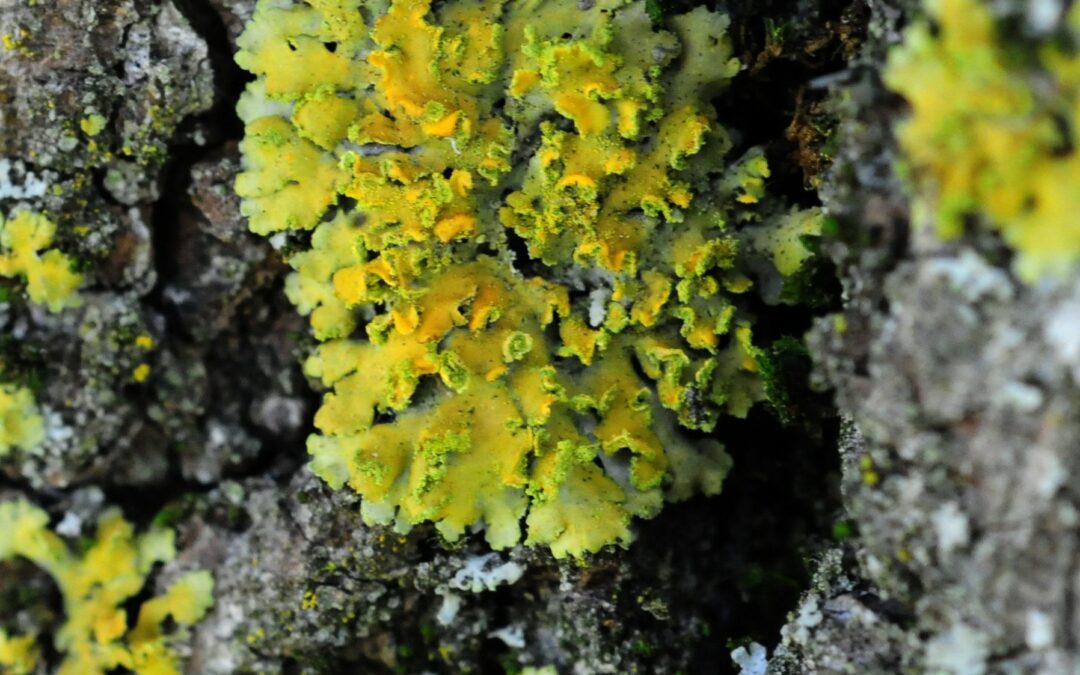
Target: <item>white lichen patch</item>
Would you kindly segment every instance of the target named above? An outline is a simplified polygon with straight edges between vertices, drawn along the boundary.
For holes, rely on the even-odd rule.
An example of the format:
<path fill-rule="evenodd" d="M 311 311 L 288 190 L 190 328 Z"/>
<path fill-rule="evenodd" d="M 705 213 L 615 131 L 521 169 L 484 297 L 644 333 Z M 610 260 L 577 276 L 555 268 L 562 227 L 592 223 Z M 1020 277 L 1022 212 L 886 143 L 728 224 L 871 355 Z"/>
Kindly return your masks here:
<path fill-rule="evenodd" d="M 1063 8 L 1061 0 L 1027 0 L 1026 21 L 1030 29 L 1035 33 L 1044 34 L 1054 30 L 1062 17 Z"/>
<path fill-rule="evenodd" d="M 0 200 L 26 200 L 40 198 L 46 194 L 47 183 L 45 180 L 26 168 L 20 160 L 12 160 L 7 157 L 0 157 Z"/>
<path fill-rule="evenodd" d="M 496 630 L 489 633 L 489 636 L 501 640 L 504 644 L 513 649 L 524 649 L 526 645 L 523 626 L 517 624 L 513 624 Z"/>
<path fill-rule="evenodd" d="M 768 665 L 766 648 L 762 645 L 752 641 L 748 647 L 739 647 L 731 652 L 732 661 L 740 668 L 739 675 L 765 675 Z"/>
<path fill-rule="evenodd" d="M 446 584 L 437 588 L 436 592 L 444 599 L 436 618 L 441 625 L 450 625 L 456 617 L 463 602 L 462 596 L 454 591 L 463 591 L 469 593 L 477 593 L 494 590 L 500 586 L 515 584 L 522 576 L 525 570 L 518 563 L 511 561 L 501 562 L 500 556 L 494 552 L 482 555 L 474 556 L 465 560 L 464 564 Z"/>
<path fill-rule="evenodd" d="M 1053 349 L 1059 361 L 1069 369 L 1075 381 L 1080 381 L 1080 300 L 1075 298 L 1061 304 L 1047 319 L 1044 326 L 1044 336 L 1046 340 Z"/>
<path fill-rule="evenodd" d="M 1037 650 L 1044 649 L 1053 645 L 1055 638 L 1054 621 L 1046 613 L 1036 610 L 1029 610 L 1026 615 L 1025 636 L 1025 642 L 1030 649 Z"/>
<path fill-rule="evenodd" d="M 942 554 L 948 555 L 953 551 L 967 544 L 970 536 L 968 516 L 960 510 L 956 502 L 948 502 L 936 510 L 932 517 L 938 547 Z"/>
<path fill-rule="evenodd" d="M 1015 289 L 1007 273 L 1000 269 L 993 267 L 984 259 L 972 250 L 966 249 L 954 258 L 943 257 L 928 261 L 924 269 L 932 276 L 946 281 L 951 288 L 961 293 L 963 298 L 971 304 L 981 300 L 991 300 L 1006 301 L 1013 297 Z"/>
<path fill-rule="evenodd" d="M 937 636 L 927 644 L 925 662 L 928 672 L 941 672 L 953 675 L 983 675 L 987 670 L 986 660 L 990 653 L 988 637 L 982 632 L 959 621 L 951 627 L 949 631 Z"/>
<path fill-rule="evenodd" d="M 519 580 L 524 573 L 524 569 L 517 563 L 510 561 L 499 564 L 500 558 L 497 553 L 489 553 L 467 559 L 464 566 L 456 573 L 449 583 L 449 587 L 473 593 L 495 590 L 500 585 L 511 585 Z"/>
<path fill-rule="evenodd" d="M 998 404 L 1015 410 L 1022 413 L 1033 413 L 1042 405 L 1044 398 L 1042 392 L 1039 388 L 1026 383 L 1014 381 L 1004 384 L 997 394 L 995 400 Z"/>

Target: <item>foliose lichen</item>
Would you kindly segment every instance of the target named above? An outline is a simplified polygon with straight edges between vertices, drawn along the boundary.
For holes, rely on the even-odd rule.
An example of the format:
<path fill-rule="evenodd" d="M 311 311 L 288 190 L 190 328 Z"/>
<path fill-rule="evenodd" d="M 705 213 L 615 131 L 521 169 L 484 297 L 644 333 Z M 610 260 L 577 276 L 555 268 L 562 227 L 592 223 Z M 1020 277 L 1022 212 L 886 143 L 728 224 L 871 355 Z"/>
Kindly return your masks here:
<path fill-rule="evenodd" d="M 6 455 L 14 449 L 29 451 L 38 445 L 45 438 L 44 423 L 33 394 L 28 388 L 12 383 L 0 383 L 0 458 Z"/>
<path fill-rule="evenodd" d="M 1020 277 L 1030 282 L 1048 274 L 1061 274 L 1080 260 L 1080 225 L 1074 216 L 1080 208 L 1080 193 L 1074 188 L 1080 178 L 1080 155 L 1075 142 L 1080 111 L 1080 61 L 1075 50 L 1080 42 L 1080 9 L 1075 5 L 1069 10 L 1060 39 L 1046 40 L 1036 48 L 1003 38 L 1004 29 L 987 4 L 972 0 L 925 0 L 926 16 L 908 28 L 903 44 L 892 51 L 884 75 L 886 84 L 909 100 L 912 114 L 898 127 L 897 135 L 914 187 L 915 222 L 933 222 L 941 237 L 957 238 L 971 217 L 996 231 L 1017 253 L 1014 268 Z"/>
<path fill-rule="evenodd" d="M 183 636 L 183 630 L 169 632 L 170 623 L 181 628 L 193 625 L 203 617 L 212 603 L 213 579 L 207 571 L 196 571 L 180 577 L 162 594 L 141 602 L 135 622 L 129 622 L 126 609 L 143 589 L 147 577 L 156 563 L 170 561 L 175 555 L 173 531 L 155 527 L 138 536 L 116 508 L 102 514 L 94 541 L 78 553 L 48 527 L 49 517 L 45 511 L 25 501 L 0 502 L 0 563 L 21 556 L 45 570 L 53 578 L 62 596 L 66 621 L 51 638 L 51 644 L 64 658 L 56 672 L 60 675 L 102 675 L 120 668 L 139 674 L 167 675 L 181 672 L 179 659 L 171 644 Z M 34 672 L 40 655 L 38 635 L 10 635 L 0 627 L 0 670 L 18 675 Z"/>
<path fill-rule="evenodd" d="M 742 417 L 767 394 L 761 371 L 768 354 L 754 342 L 750 296 L 798 272 L 809 255 L 804 239 L 820 232 L 820 212 L 790 210 L 764 192 L 770 169 L 759 149 L 729 162 L 732 143 L 711 102 L 740 69 L 726 37 L 727 16 L 701 8 L 669 18 L 650 17 L 644 1 L 543 2 L 392 0 L 261 0 L 242 38 L 237 62 L 257 77 L 241 100 L 244 170 L 235 183 L 251 228 L 287 249 L 293 270 L 285 288 L 322 343 L 306 363 L 306 372 L 328 389 L 308 443 L 314 471 L 336 489 L 346 484 L 364 496 L 364 517 L 404 529 L 431 520 L 448 541 L 480 526 L 495 549 L 525 541 L 576 557 L 631 538 L 630 518 L 655 516 L 665 501 L 718 492 L 731 462 L 721 444 L 709 436 L 725 416 Z"/>
<path fill-rule="evenodd" d="M 44 306 L 54 313 L 77 306 L 81 303 L 77 290 L 82 281 L 81 275 L 74 270 L 74 260 L 52 245 L 57 226 L 43 214 L 19 208 L 6 218 L 0 214 L 0 277 L 18 278 L 25 282 L 25 292 L 30 302 Z M 7 455 L 14 449 L 31 451 L 45 439 L 44 422 L 33 393 L 30 389 L 15 382 L 0 382 L 0 457 Z"/>
<path fill-rule="evenodd" d="M 77 290 L 82 281 L 82 276 L 73 270 L 74 260 L 56 248 L 51 248 L 57 227 L 46 215 L 26 210 L 18 210 L 6 219 L 0 214 L 0 277 L 19 277 L 25 280 L 27 294 L 32 302 L 44 305 L 52 312 L 58 312 L 66 308 L 78 306 L 80 302 Z"/>

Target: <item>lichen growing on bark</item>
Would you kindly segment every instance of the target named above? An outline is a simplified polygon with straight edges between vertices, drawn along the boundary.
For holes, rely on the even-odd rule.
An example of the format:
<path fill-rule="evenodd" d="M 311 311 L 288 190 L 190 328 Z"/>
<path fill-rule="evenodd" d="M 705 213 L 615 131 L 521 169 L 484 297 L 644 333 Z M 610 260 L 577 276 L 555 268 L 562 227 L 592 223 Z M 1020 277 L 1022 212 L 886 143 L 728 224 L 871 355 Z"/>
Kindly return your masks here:
<path fill-rule="evenodd" d="M 30 451 L 44 439 L 44 424 L 32 391 L 24 387 L 11 383 L 0 383 L 0 458 L 16 449 Z"/>
<path fill-rule="evenodd" d="M 977 216 L 1017 251 L 1016 272 L 1030 282 L 1046 274 L 1063 275 L 1080 259 L 1080 225 L 1075 217 L 1080 207 L 1080 193 L 1074 188 L 1080 178 L 1080 154 L 1074 144 L 1080 100 L 1080 64 L 1075 51 L 1080 35 L 1080 10 L 1074 5 L 1067 15 L 1061 40 L 1047 41 L 1026 60 L 1003 34 L 991 7 L 976 0 L 933 0 L 925 3 L 927 17 L 916 22 L 906 33 L 903 43 L 891 53 L 884 75 L 887 84 L 906 98 L 913 109 L 909 118 L 898 126 L 897 134 L 915 189 L 916 222 L 933 222 L 940 235 L 951 240 L 963 233 L 966 217 Z"/>
<path fill-rule="evenodd" d="M 25 280 L 27 294 L 31 301 L 46 306 L 53 312 L 58 312 L 66 308 L 78 306 L 80 301 L 76 291 L 82 281 L 81 275 L 73 270 L 74 261 L 58 249 L 51 248 L 57 226 L 45 215 L 25 210 L 17 210 L 5 220 L 0 213 L 0 277 L 18 277 Z"/>
<path fill-rule="evenodd" d="M 629 538 L 631 516 L 652 517 L 668 500 L 718 492 L 731 460 L 715 440 L 692 440 L 683 429 L 711 433 L 725 416 L 742 417 L 767 394 L 762 372 L 767 356 L 753 341 L 753 317 L 743 297 L 754 290 L 747 261 L 767 260 L 776 280 L 796 273 L 809 255 L 802 237 L 815 235 L 820 213 L 790 216 L 781 201 L 766 198 L 767 164 L 759 151 L 733 162 L 725 158 L 732 145 L 710 102 L 739 69 L 726 37 L 727 16 L 700 8 L 653 25 L 643 2 L 552 3 L 452 2 L 433 8 L 425 0 L 261 3 L 240 42 L 237 62 L 257 76 L 240 103 L 245 169 L 235 183 L 254 232 L 287 233 L 293 269 L 286 290 L 323 342 L 305 366 L 330 391 L 314 420 L 319 432 L 308 440 L 313 470 L 335 487 L 346 484 L 363 495 L 366 518 L 404 528 L 431 520 L 451 542 L 478 525 L 496 549 L 524 541 L 577 557 Z"/>
<path fill-rule="evenodd" d="M 147 576 L 155 564 L 171 560 L 175 555 L 173 531 L 155 527 L 138 536 L 116 508 L 105 512 L 99 520 L 96 538 L 78 553 L 48 527 L 48 513 L 22 500 L 0 503 L 0 563 L 16 557 L 26 558 L 49 573 L 62 594 L 66 621 L 51 639 L 51 645 L 65 656 L 57 672 L 61 675 L 102 675 L 120 668 L 142 675 L 167 675 L 180 672 L 180 661 L 170 645 L 181 634 L 168 630 L 166 623 L 187 628 L 201 619 L 212 603 L 213 580 L 208 572 L 194 572 L 177 579 L 164 593 L 141 602 L 134 622 L 129 622 L 126 606 L 142 591 Z M 34 673 L 38 650 L 35 636 L 14 636 L 0 630 L 0 666 L 13 673 Z"/>

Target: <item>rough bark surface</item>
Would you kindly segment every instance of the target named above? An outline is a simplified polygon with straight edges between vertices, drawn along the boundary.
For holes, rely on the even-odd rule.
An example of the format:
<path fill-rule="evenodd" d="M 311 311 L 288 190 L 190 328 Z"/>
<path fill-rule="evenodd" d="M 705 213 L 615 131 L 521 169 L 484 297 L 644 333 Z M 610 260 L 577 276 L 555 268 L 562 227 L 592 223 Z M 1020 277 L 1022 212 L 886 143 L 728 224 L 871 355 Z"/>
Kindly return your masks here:
<path fill-rule="evenodd" d="M 155 575 L 159 589 L 186 570 L 209 569 L 216 579 L 215 606 L 183 648 L 189 672 L 518 672 L 529 665 L 576 673 L 736 672 L 728 653 L 753 641 L 770 648 L 769 671 L 774 673 L 1077 672 L 1078 499 L 1072 484 L 1080 426 L 1080 282 L 1024 286 L 1008 274 L 1007 252 L 994 237 L 975 235 L 947 245 L 911 227 L 891 131 L 904 106 L 879 83 L 882 64 L 916 2 L 729 2 L 744 68 L 720 117 L 744 120 L 742 145 L 766 144 L 777 182 L 800 204 L 821 203 L 839 223 L 840 235 L 827 245 L 843 286 L 843 320 L 806 313 L 817 386 L 832 390 L 803 408 L 816 424 L 781 428 L 763 417 L 725 431 L 740 447 L 723 496 L 672 507 L 639 528 L 632 547 L 596 555 L 587 566 L 556 562 L 542 550 L 490 553 L 477 537 L 447 549 L 427 527 L 403 535 L 361 524 L 357 496 L 330 490 L 305 469 L 304 441 L 318 396 L 297 365 L 310 343 L 304 323 L 280 292 L 285 266 L 265 241 L 249 233 L 232 190 L 240 129 L 232 110 L 244 78 L 230 60 L 235 41 L 252 11 L 253 0 L 62 0 L 52 3 L 0 0 L 0 34 L 14 36 L 14 48 L 0 49 L 0 215 L 18 206 L 59 214 L 59 243 L 78 258 L 86 280 L 81 308 L 53 315 L 16 300 L 0 302 L 0 359 L 6 376 L 35 381 L 48 432 L 44 446 L 0 461 L 0 497 L 28 496 L 86 536 L 106 504 L 119 504 L 136 523 L 165 522 L 178 529 L 179 557 Z M 46 577 L 26 565 L 0 566 L 0 625 L 43 628 L 58 620 L 26 599 L 58 603 Z M 739 660 L 746 675 L 762 673 L 766 662 L 752 648 Z M 107 123 L 91 135 L 80 122 L 96 115 Z M 154 338 L 150 350 L 134 345 L 138 334 Z M 145 380 L 132 375 L 144 363 L 152 369 Z"/>
<path fill-rule="evenodd" d="M 845 283 L 845 321 L 820 320 L 811 339 L 820 375 L 835 387 L 838 407 L 847 420 L 841 439 L 844 505 L 858 536 L 822 554 L 813 585 L 790 616 L 769 673 L 829 672 L 1070 673 L 1080 668 L 1076 642 L 1077 496 L 1069 480 L 1077 469 L 1079 287 L 1075 278 L 1027 286 L 1009 274 L 1009 253 L 996 238 L 974 231 L 959 242 L 942 243 L 926 228 L 911 228 L 905 189 L 894 173 L 898 155 L 889 133 L 904 109 L 881 85 L 878 76 L 888 46 L 899 41 L 903 20 L 914 15 L 913 3 L 874 3 L 870 39 L 852 80 L 837 92 L 843 149 L 821 195 L 849 236 L 831 247 Z M 1003 3 L 1002 12 L 1021 23 L 1036 3 Z"/>
<path fill-rule="evenodd" d="M 0 465 L 0 498 L 29 498 L 48 509 L 71 539 L 92 536 L 97 515 L 116 504 L 140 527 L 153 521 L 176 528 L 179 556 L 154 576 L 159 590 L 186 570 L 209 569 L 216 580 L 214 608 L 179 648 L 190 672 L 518 672 L 528 665 L 582 673 L 733 671 L 727 652 L 742 640 L 770 641 L 806 580 L 802 557 L 833 517 L 836 460 L 824 436 L 779 427 L 765 415 L 727 433 L 742 438 L 737 468 L 722 498 L 669 507 L 657 520 L 639 524 L 634 546 L 597 555 L 586 565 L 556 562 L 539 550 L 492 554 L 478 537 L 450 550 L 426 527 L 403 536 L 361 524 L 357 497 L 332 491 L 306 471 L 304 445 L 318 394 L 300 373 L 299 360 L 310 346 L 304 321 L 282 297 L 285 266 L 265 241 L 249 234 L 231 185 L 240 165 L 236 145 L 241 133 L 233 108 L 244 78 L 231 60 L 235 41 L 254 6 L 252 0 L 63 1 L 0 0 L 0 33 L 11 38 L 0 52 L 0 213 L 28 207 L 58 219 L 58 245 L 76 257 L 85 278 L 82 307 L 51 315 L 12 294 L 0 306 L 4 377 L 32 383 L 46 420 L 47 442 L 34 452 L 11 454 Z M 795 145 L 783 137 L 797 110 L 796 88 L 852 53 L 861 4 L 803 5 L 776 10 L 792 27 L 787 45 L 767 43 L 759 6 L 733 9 L 744 27 L 739 41 L 755 78 L 781 77 L 798 85 L 770 91 L 746 83 L 739 94 L 764 113 L 745 144 L 778 141 L 772 152 L 784 157 Z M 5 563 L 0 574 L 0 628 L 48 635 L 63 615 L 47 576 L 25 563 Z M 786 159 L 777 164 L 805 203 L 815 199 L 801 188 L 806 168 Z M 49 672 L 57 655 L 46 652 L 38 671 Z M 106 122 L 99 132 L 83 123 L 99 117 Z M 804 150 L 823 140 L 809 133 Z M 733 102 L 728 116 L 746 114 Z"/>

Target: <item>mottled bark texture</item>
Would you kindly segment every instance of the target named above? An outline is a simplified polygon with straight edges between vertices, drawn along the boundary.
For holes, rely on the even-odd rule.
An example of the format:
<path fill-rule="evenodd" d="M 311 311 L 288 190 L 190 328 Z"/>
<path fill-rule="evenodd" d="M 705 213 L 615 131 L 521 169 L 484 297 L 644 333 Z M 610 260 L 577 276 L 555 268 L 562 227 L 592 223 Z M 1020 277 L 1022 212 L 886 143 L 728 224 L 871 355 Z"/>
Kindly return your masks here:
<path fill-rule="evenodd" d="M 1074 673 L 1080 668 L 1077 634 L 1078 496 L 1071 478 L 1078 469 L 1080 428 L 1080 285 L 1075 277 L 1026 286 L 1009 274 L 1009 253 L 996 238 L 973 230 L 957 242 L 943 243 L 928 228 L 911 226 L 908 200 L 895 172 L 897 152 L 889 131 L 905 111 L 877 79 L 887 48 L 898 41 L 903 21 L 913 15 L 912 3 L 874 3 L 868 47 L 835 98 L 843 147 L 821 194 L 845 234 L 831 248 L 845 281 L 845 321 L 821 320 L 810 338 L 821 377 L 835 387 L 838 407 L 847 420 L 841 438 L 844 506 L 857 535 L 821 556 L 814 584 L 790 617 L 769 672 L 811 672 Z M 1023 32 L 1027 14 L 1048 9 L 1044 3 L 1013 2 L 996 8 Z"/>
<path fill-rule="evenodd" d="M 879 83 L 884 56 L 913 10 L 913 2 L 731 2 L 733 38 L 746 67 L 719 108 L 743 146 L 766 144 L 776 183 L 797 203 L 824 203 L 841 231 L 827 246 L 843 286 L 844 322 L 828 316 L 828 301 L 804 318 L 815 360 L 816 384 L 833 388 L 843 426 L 830 419 L 831 392 L 801 405 L 804 421 L 784 428 L 763 413 L 721 432 L 736 462 L 722 497 L 673 506 L 639 528 L 635 544 L 579 563 L 556 564 L 542 549 L 491 554 L 478 537 L 448 550 L 427 527 L 402 535 L 361 524 L 356 496 L 330 490 L 305 470 L 304 440 L 318 396 L 297 365 L 310 344 L 304 322 L 281 295 L 284 265 L 266 242 L 248 233 L 232 188 L 240 129 L 232 110 L 244 79 L 230 60 L 235 39 L 252 10 L 251 0 L 59 1 L 0 0 L 0 30 L 16 46 L 0 50 L 0 211 L 30 207 L 57 218 L 59 244 L 78 258 L 85 277 L 83 307 L 53 315 L 15 299 L 0 303 L 4 375 L 33 383 L 49 432 L 43 448 L 0 461 L 0 496 L 28 496 L 86 536 L 104 505 L 117 504 L 140 525 L 153 519 L 177 528 L 179 556 L 154 579 L 160 589 L 184 570 L 209 569 L 216 579 L 215 606 L 184 648 L 189 672 L 518 672 L 523 666 L 555 666 L 560 673 L 733 672 L 727 653 L 752 639 L 770 647 L 772 672 L 1076 672 L 1077 498 L 1071 482 L 1080 434 L 1080 286 L 1072 281 L 1027 288 L 1008 274 L 1007 251 L 992 237 L 974 235 L 947 245 L 909 227 L 908 199 L 898 178 L 892 129 L 904 106 Z M 60 609 L 45 577 L 28 565 L 0 567 L 0 621 L 48 630 Z M 145 363 L 149 377 L 132 376 Z"/>
<path fill-rule="evenodd" d="M 0 0 L 0 33 L 8 38 L 0 52 L 0 212 L 32 208 L 58 221 L 57 245 L 76 258 L 85 277 L 82 307 L 51 315 L 7 290 L 0 308 L 3 377 L 32 387 L 46 422 L 47 441 L 33 452 L 14 452 L 0 461 L 0 498 L 28 498 L 47 508 L 70 541 L 92 536 L 98 513 L 115 504 L 140 528 L 152 522 L 176 528 L 179 557 L 154 576 L 159 590 L 186 570 L 207 569 L 215 576 L 215 606 L 178 649 L 191 673 L 276 672 L 518 672 L 527 665 L 580 673 L 729 672 L 731 647 L 751 639 L 770 644 L 808 576 L 802 559 L 834 517 L 836 462 L 826 398 L 802 406 L 824 420 L 784 428 L 763 411 L 724 433 L 737 463 L 723 497 L 668 507 L 656 520 L 639 524 L 634 546 L 597 555 L 586 565 L 554 562 L 544 550 L 491 554 L 478 536 L 448 550 L 427 527 L 404 536 L 360 522 L 358 499 L 347 491 L 335 493 L 307 472 L 304 446 L 318 394 L 300 372 L 300 358 L 311 346 L 304 321 L 285 300 L 281 289 L 286 267 L 266 242 L 249 234 L 232 189 L 241 129 L 232 109 L 245 80 L 231 59 L 236 38 L 254 7 L 250 0 L 61 1 Z M 820 116 L 824 90 L 804 92 L 806 81 L 840 67 L 857 46 L 861 3 L 805 3 L 768 9 L 789 26 L 786 42 L 770 41 L 760 2 L 734 8 L 742 59 L 755 65 L 739 81 L 723 112 L 749 131 L 739 146 L 766 143 L 777 173 L 802 204 L 817 199 L 804 185 L 822 167 L 813 151 L 825 137 L 792 120 Z M 63 609 L 47 575 L 27 563 L 0 566 L 0 628 L 49 636 L 61 624 Z M 48 673 L 59 660 L 47 648 L 37 670 Z M 797 142 L 786 137 L 789 127 L 801 129 Z"/>

